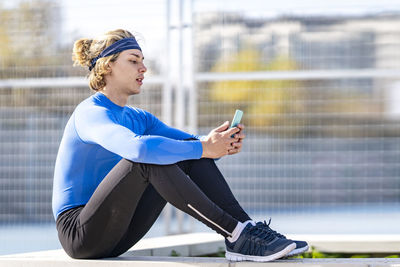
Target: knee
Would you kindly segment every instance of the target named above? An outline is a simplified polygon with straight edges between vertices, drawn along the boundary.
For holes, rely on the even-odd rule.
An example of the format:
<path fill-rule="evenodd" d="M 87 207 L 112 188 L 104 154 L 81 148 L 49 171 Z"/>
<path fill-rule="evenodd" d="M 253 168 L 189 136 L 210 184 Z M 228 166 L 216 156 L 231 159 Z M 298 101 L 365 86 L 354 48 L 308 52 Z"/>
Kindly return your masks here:
<path fill-rule="evenodd" d="M 154 164 L 145 164 L 147 165 L 143 166 L 144 169 L 147 177 L 151 180 L 151 178 L 164 179 L 168 179 L 172 174 L 173 176 L 177 174 L 177 172 L 181 171 L 177 164 L 160 165 Z"/>
<path fill-rule="evenodd" d="M 125 158 L 123 158 L 120 162 L 119 164 L 123 164 L 128 169 L 131 171 L 135 169 L 141 173 L 146 178 L 151 170 L 152 169 L 158 168 L 158 166 L 162 166 L 163 165 L 158 165 L 146 163 L 136 162 L 130 160 Z"/>
<path fill-rule="evenodd" d="M 130 160 L 125 158 L 121 159 L 121 161 L 125 164 L 132 166 L 139 166 L 143 168 L 148 168 L 146 169 L 155 168 L 157 169 L 162 168 L 160 169 L 171 168 L 169 167 L 176 165 L 174 164 L 170 164 L 164 165 L 148 163 L 136 162 Z"/>
<path fill-rule="evenodd" d="M 200 158 L 202 159 L 198 159 L 202 162 L 203 162 L 215 164 L 215 160 L 211 158 Z"/>
<path fill-rule="evenodd" d="M 197 161 L 199 165 L 200 163 L 200 165 L 205 167 L 208 166 L 216 166 L 215 161 L 214 159 L 208 158 L 202 158 L 198 160 Z"/>
<path fill-rule="evenodd" d="M 162 172 L 167 172 L 172 170 L 176 170 L 174 169 L 178 168 L 177 164 L 160 165 L 154 164 L 148 164 L 147 168 Z"/>
<path fill-rule="evenodd" d="M 136 168 L 137 169 L 141 172 L 142 176 L 146 178 L 146 180 L 150 179 L 150 177 L 154 177 L 154 176 L 158 177 L 162 177 L 163 175 L 161 174 L 164 174 L 172 172 L 177 168 L 178 168 L 176 164 L 161 165 L 157 164 L 145 163 L 139 163 L 133 162 L 132 165 L 132 169 Z"/>

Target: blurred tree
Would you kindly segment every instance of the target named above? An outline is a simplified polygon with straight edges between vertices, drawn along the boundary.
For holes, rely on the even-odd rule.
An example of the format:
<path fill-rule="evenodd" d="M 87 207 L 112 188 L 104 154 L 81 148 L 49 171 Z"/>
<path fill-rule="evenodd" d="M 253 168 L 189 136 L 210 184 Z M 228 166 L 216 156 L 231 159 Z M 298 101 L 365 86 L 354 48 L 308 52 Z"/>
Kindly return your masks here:
<path fill-rule="evenodd" d="M 9 55 L 11 54 L 11 44 L 10 39 L 7 33 L 7 23 L 6 23 L 9 19 L 10 14 L 7 10 L 3 10 L 1 6 L 0 7 L 0 66 L 2 69 L 10 65 L 10 59 Z"/>
<path fill-rule="evenodd" d="M 31 1 L 23 0 L 18 2 L 13 6 L 5 8 L 0 5 L 0 79 L 4 79 L 48 77 L 58 76 L 59 71 L 58 69 L 61 62 L 59 42 L 61 37 L 61 31 L 60 8 L 58 1 L 44 0 L 33 0 Z M 27 88 L 10 88 L 7 92 L 7 101 L 1 101 L 2 106 L 28 106 L 37 96 L 33 90 L 27 90 Z M 42 89 L 43 92 L 47 91 L 52 89 Z"/>
<path fill-rule="evenodd" d="M 21 1 L 15 7 L 9 8 L 2 8 L 0 5 L 0 65 L 1 67 L 0 78 L 16 78 L 54 76 L 54 69 L 52 68 L 57 61 L 56 53 L 58 46 L 59 36 L 61 32 L 60 9 L 58 1 L 42 0 L 34 0 L 32 1 Z"/>
<path fill-rule="evenodd" d="M 282 125 L 283 121 L 282 118 L 302 109 L 302 106 L 295 101 L 301 94 L 301 90 L 293 90 L 296 82 L 285 80 L 257 80 L 253 81 L 247 80 L 241 81 L 226 81 L 214 82 L 211 86 L 210 99 L 214 101 L 239 105 L 246 110 L 248 121 L 252 126 L 261 126 Z M 234 55 L 227 60 L 220 59 L 211 70 L 213 72 L 241 72 L 264 71 L 288 71 L 297 69 L 296 63 L 288 57 L 284 56 L 278 56 L 265 64 L 259 51 L 251 47 L 247 47 Z M 288 124 L 291 120 L 285 120 Z"/>

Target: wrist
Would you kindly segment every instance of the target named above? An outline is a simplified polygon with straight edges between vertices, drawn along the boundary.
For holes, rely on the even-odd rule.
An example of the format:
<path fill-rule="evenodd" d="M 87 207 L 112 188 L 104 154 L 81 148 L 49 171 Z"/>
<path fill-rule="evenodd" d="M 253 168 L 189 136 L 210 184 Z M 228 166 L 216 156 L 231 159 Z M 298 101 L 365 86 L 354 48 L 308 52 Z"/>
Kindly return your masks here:
<path fill-rule="evenodd" d="M 202 140 L 201 142 L 200 140 L 202 147 L 202 153 L 201 158 L 205 158 L 206 156 L 206 141 Z"/>

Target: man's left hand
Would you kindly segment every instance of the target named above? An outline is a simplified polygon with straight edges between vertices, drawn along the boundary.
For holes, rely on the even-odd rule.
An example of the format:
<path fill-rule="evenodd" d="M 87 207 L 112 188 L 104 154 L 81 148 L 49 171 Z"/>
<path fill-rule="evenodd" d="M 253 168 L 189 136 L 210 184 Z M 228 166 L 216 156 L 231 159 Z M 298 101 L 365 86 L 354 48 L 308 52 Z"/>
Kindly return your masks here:
<path fill-rule="evenodd" d="M 246 137 L 244 133 L 243 132 L 244 128 L 245 128 L 243 124 L 239 124 L 235 127 L 237 127 L 241 130 L 233 136 L 232 140 L 233 140 L 232 144 L 231 144 L 233 148 L 228 151 L 228 155 L 231 155 L 239 153 L 241 150 L 243 142 L 243 139 Z"/>

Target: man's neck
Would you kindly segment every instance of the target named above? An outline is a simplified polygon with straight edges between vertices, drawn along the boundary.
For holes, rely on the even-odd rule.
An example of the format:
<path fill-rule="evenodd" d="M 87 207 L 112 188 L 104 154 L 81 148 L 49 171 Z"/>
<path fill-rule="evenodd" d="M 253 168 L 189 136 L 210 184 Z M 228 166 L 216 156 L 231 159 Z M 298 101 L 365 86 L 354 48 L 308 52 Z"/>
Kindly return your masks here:
<path fill-rule="evenodd" d="M 107 89 L 105 86 L 103 89 L 98 92 L 100 92 L 102 93 L 115 104 L 120 106 L 123 107 L 127 104 L 128 96 L 126 96 L 117 92 L 116 91 L 116 90 Z"/>

